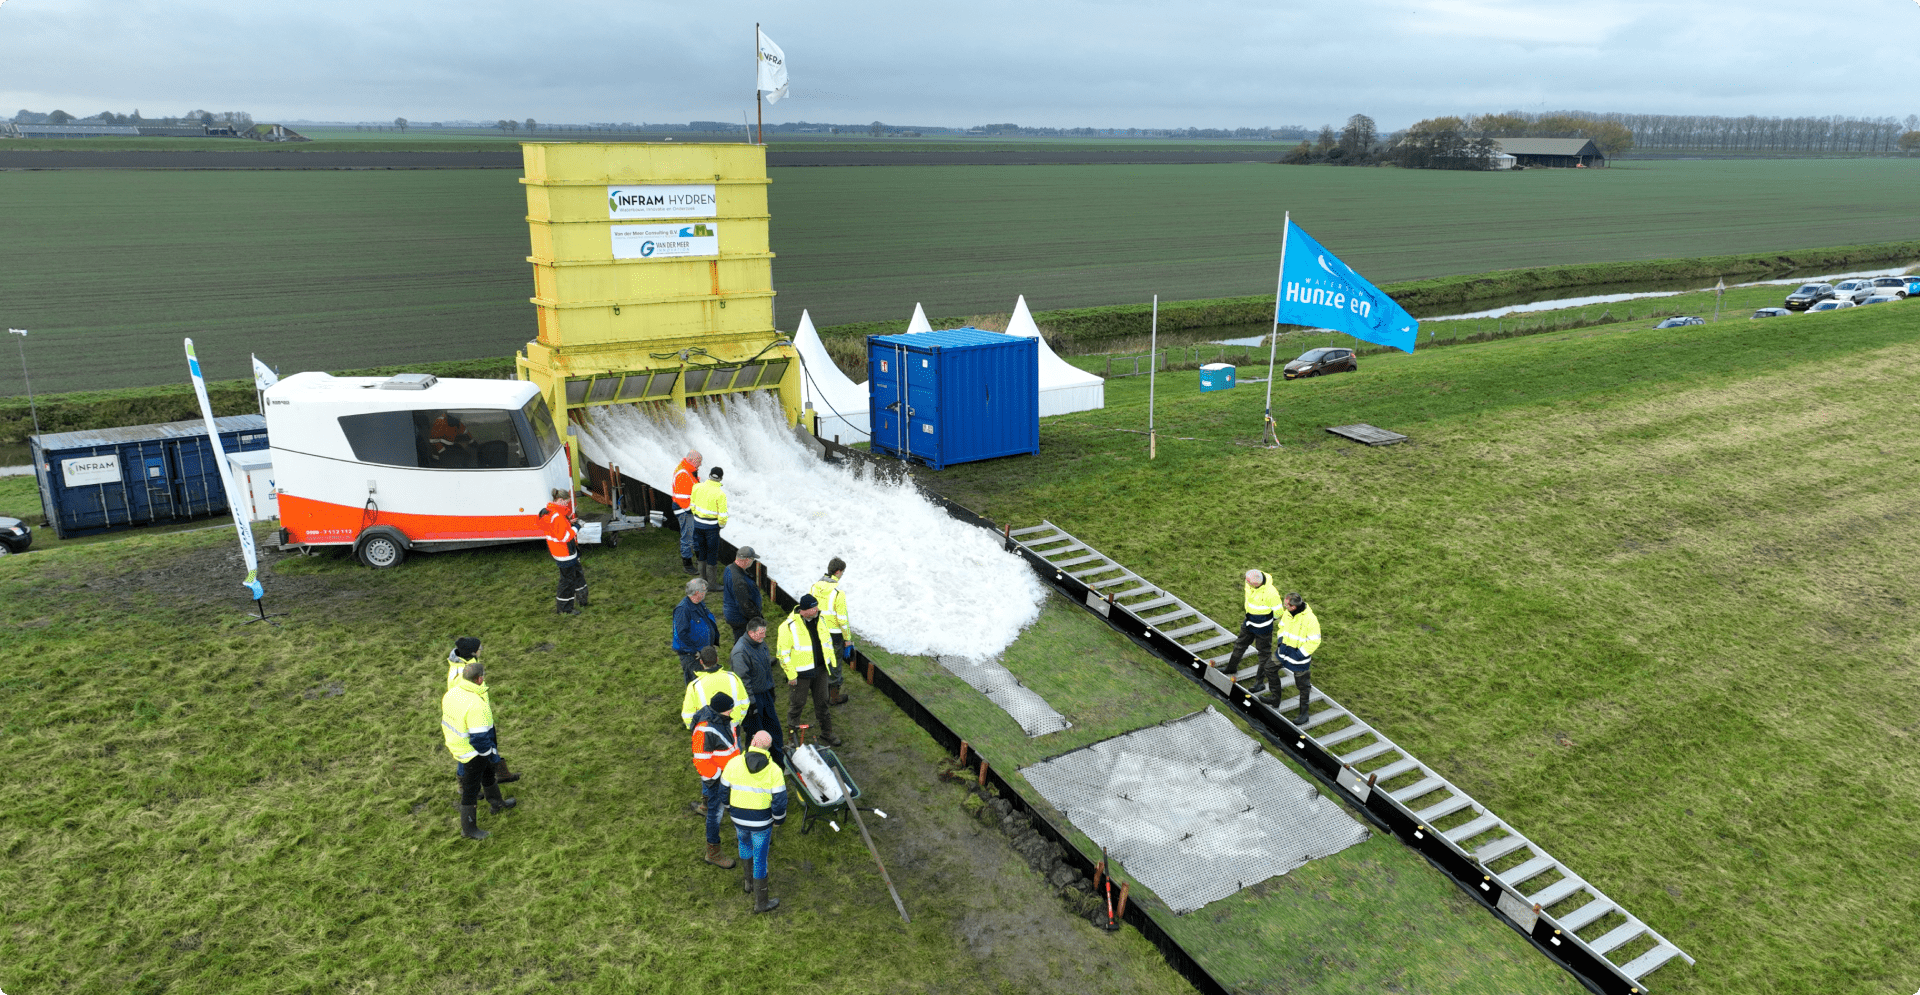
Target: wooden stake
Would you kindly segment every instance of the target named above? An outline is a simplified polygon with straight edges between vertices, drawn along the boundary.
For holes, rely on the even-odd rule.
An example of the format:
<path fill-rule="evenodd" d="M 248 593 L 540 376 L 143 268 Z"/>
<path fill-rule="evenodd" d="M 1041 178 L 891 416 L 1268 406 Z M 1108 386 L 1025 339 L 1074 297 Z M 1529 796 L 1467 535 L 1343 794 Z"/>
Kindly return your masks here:
<path fill-rule="evenodd" d="M 1120 892 L 1116 917 L 1124 917 L 1128 896 L 1128 890 L 1129 886 L 1128 882 L 1121 881 Z"/>
<path fill-rule="evenodd" d="M 959 759 L 962 764 L 965 764 L 968 755 L 969 745 L 968 741 L 962 740 L 959 755 Z"/>
<path fill-rule="evenodd" d="M 981 788 L 985 787 L 989 768 L 987 763 L 982 757 L 980 764 L 978 779 L 978 784 Z"/>

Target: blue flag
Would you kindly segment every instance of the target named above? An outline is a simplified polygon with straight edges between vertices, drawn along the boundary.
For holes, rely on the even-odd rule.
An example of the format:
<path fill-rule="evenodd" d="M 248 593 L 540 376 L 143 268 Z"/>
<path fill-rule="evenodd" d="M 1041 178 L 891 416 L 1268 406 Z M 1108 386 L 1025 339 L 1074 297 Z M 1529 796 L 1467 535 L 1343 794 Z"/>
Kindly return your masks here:
<path fill-rule="evenodd" d="M 1416 345 L 1418 321 L 1388 297 L 1320 245 L 1289 219 L 1280 277 L 1275 321 L 1343 332 L 1362 340 L 1412 353 Z"/>

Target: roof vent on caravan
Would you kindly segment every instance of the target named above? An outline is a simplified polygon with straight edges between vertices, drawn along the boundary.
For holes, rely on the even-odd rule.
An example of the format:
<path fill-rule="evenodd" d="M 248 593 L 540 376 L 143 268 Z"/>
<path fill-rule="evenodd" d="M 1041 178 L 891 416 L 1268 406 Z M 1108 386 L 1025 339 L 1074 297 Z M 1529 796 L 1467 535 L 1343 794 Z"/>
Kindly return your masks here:
<path fill-rule="evenodd" d="M 430 388 L 437 382 L 437 378 L 432 374 L 420 373 L 407 373 L 396 375 L 378 384 L 379 389 L 400 390 L 424 390 Z"/>

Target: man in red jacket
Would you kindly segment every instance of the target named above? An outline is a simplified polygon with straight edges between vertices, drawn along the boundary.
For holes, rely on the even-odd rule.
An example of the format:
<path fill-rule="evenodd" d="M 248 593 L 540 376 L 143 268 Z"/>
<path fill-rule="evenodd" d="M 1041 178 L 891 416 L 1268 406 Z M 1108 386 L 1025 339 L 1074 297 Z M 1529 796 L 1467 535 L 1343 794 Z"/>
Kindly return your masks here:
<path fill-rule="evenodd" d="M 675 468 L 672 491 L 672 497 L 681 534 L 680 551 L 684 571 L 691 576 L 697 574 L 692 560 L 693 550 L 694 525 L 690 507 L 692 488 L 700 481 L 700 470 L 703 464 L 702 453 L 691 449 Z"/>
<path fill-rule="evenodd" d="M 569 492 L 557 488 L 552 491 L 553 500 L 539 513 L 545 518 L 546 543 L 559 571 L 555 610 L 557 614 L 572 614 L 577 607 L 586 607 L 588 602 L 587 582 L 578 557 L 578 537 Z"/>

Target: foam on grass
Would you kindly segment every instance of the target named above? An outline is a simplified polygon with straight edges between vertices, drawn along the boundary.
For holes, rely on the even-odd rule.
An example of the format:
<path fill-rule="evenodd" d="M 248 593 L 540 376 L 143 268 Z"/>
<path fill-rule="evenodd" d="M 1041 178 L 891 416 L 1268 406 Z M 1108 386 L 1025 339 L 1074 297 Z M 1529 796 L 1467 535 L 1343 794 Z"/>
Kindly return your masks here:
<path fill-rule="evenodd" d="M 582 434 L 586 457 L 666 490 L 676 464 L 690 448 L 702 452 L 706 468 L 723 467 L 731 517 L 722 534 L 734 544 L 753 546 L 778 584 L 797 595 L 822 576 L 829 560 L 838 555 L 850 564 L 843 580 L 857 641 L 871 641 L 899 654 L 987 657 L 999 654 L 1037 617 L 1044 590 L 1026 565 L 979 528 L 954 520 L 907 482 L 892 482 L 818 459 L 799 444 L 771 397 L 757 395 L 724 403 L 707 402 L 683 413 L 620 405 L 593 408 Z"/>

